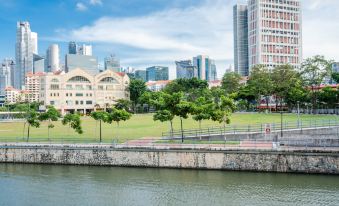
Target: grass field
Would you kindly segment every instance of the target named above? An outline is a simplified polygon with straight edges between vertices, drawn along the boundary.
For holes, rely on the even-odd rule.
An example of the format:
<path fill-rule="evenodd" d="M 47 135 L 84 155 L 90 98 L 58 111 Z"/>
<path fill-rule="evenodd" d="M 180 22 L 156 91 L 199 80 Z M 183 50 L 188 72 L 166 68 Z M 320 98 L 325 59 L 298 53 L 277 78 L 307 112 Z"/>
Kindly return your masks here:
<path fill-rule="evenodd" d="M 120 128 L 117 128 L 116 124 L 108 125 L 110 124 L 102 124 L 103 128 L 102 130 L 103 140 L 106 142 L 112 142 L 113 139 L 118 139 L 120 143 L 129 140 L 144 138 L 149 138 L 160 137 L 163 132 L 169 132 L 169 123 L 154 122 L 152 118 L 152 114 L 144 114 L 142 115 L 134 115 L 130 121 L 120 123 Z M 67 126 L 63 126 L 60 122 L 55 122 L 55 128 L 50 130 L 51 140 L 69 139 L 93 141 L 99 139 L 99 124 L 94 120 L 88 117 L 82 117 L 82 123 L 85 134 L 79 135 Z M 232 115 L 232 124 L 239 125 L 244 125 L 260 123 L 280 123 L 280 114 L 268 114 L 246 113 L 247 114 L 237 113 Z M 0 141 L 7 141 L 19 139 L 24 137 L 23 134 L 24 123 L 20 122 L 14 123 L 0 123 Z M 47 139 L 47 123 L 42 123 L 40 128 L 31 128 L 31 141 L 44 141 L 41 139 Z M 335 119 L 337 116 L 316 115 L 318 116 L 310 115 L 301 115 L 302 120 L 329 119 Z M 198 128 L 198 123 L 190 118 L 184 121 L 184 129 L 189 129 Z M 284 114 L 284 121 L 297 121 L 297 115 L 293 114 Z M 203 121 L 201 126 L 206 127 L 219 126 L 219 124 L 211 121 Z M 174 122 L 174 129 L 180 129 L 180 122 L 177 117 Z M 25 138 L 27 134 L 27 129 L 25 132 Z"/>

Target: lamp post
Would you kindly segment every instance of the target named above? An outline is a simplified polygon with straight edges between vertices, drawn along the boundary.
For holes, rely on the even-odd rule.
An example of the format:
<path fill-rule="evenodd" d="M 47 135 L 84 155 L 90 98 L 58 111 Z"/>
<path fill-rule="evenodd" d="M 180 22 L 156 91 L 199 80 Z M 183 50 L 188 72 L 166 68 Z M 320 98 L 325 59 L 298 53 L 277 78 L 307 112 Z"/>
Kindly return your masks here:
<path fill-rule="evenodd" d="M 301 102 L 297 101 L 297 108 L 298 122 L 298 129 L 300 126 L 300 103 Z"/>

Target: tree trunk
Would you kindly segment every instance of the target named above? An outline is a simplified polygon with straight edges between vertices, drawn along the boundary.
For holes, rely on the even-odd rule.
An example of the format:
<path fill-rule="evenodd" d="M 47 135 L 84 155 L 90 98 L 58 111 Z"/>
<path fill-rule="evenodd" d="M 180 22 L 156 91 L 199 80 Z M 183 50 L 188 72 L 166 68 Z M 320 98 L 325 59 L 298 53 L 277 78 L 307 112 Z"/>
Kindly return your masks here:
<path fill-rule="evenodd" d="M 50 139 L 50 121 L 49 119 L 48 126 L 48 142 Z"/>
<path fill-rule="evenodd" d="M 29 142 L 30 132 L 30 125 L 28 123 L 28 131 L 27 138 L 27 142 Z"/>
<path fill-rule="evenodd" d="M 182 117 L 180 117 L 181 125 L 182 141 L 183 144 L 184 141 L 184 137 L 183 126 L 183 122 Z"/>
<path fill-rule="evenodd" d="M 100 119 L 100 144 L 102 141 L 102 126 L 101 128 L 102 124 Z"/>
<path fill-rule="evenodd" d="M 24 123 L 23 132 L 23 140 L 25 137 L 25 132 L 26 122 Z"/>
<path fill-rule="evenodd" d="M 174 121 L 170 120 L 170 137 L 173 138 L 173 122 Z"/>
<path fill-rule="evenodd" d="M 202 139 L 202 133 L 201 120 L 199 120 L 199 131 L 200 129 L 199 133 L 200 137 L 200 142 Z"/>

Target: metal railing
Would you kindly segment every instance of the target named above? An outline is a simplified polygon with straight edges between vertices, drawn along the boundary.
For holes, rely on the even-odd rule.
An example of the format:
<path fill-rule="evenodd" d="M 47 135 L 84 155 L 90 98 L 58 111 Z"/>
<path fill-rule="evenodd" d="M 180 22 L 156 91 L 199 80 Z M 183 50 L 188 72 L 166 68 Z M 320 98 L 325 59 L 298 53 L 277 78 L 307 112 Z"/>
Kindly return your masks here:
<path fill-rule="evenodd" d="M 339 127 L 339 119 L 326 119 L 322 120 L 308 120 L 289 122 L 279 122 L 263 124 L 236 125 L 228 125 L 224 127 L 213 127 L 198 129 L 192 129 L 176 130 L 162 133 L 162 138 L 164 139 L 187 138 L 208 137 L 224 135 L 233 135 L 264 134 L 275 134 L 280 133 L 280 135 L 286 132 L 291 132 L 295 131 L 299 132 L 305 130 L 325 128 L 334 127 Z"/>

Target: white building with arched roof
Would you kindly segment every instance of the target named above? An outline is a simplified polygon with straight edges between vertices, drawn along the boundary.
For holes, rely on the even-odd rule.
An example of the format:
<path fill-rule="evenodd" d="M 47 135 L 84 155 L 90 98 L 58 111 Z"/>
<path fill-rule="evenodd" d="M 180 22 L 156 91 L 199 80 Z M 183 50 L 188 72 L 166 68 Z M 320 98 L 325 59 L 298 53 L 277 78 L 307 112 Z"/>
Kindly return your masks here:
<path fill-rule="evenodd" d="M 118 99 L 129 99 L 129 93 L 127 89 L 130 81 L 128 76 L 123 73 L 119 73 L 107 70 L 94 76 L 81 69 L 75 69 L 67 73 L 61 73 L 57 74 L 49 73 L 40 78 L 40 102 L 42 102 L 44 106 L 52 105 L 64 114 L 70 112 L 79 112 L 85 114 L 100 108 L 102 109 L 111 107 Z"/>

